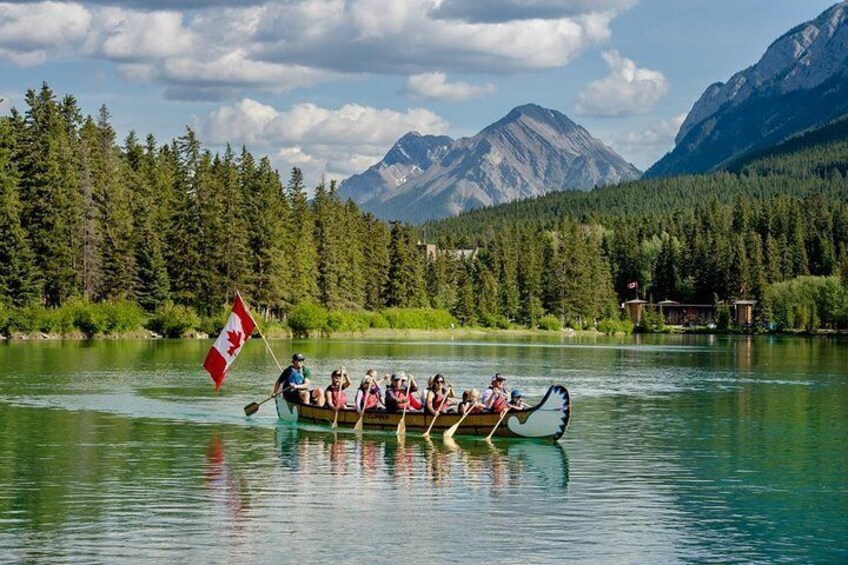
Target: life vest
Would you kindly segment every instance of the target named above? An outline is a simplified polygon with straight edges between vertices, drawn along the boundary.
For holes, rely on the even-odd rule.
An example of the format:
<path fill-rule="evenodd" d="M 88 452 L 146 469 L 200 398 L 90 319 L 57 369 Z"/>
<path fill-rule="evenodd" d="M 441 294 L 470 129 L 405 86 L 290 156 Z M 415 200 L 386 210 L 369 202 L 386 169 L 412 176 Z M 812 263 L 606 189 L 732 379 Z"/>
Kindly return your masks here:
<path fill-rule="evenodd" d="M 373 392 L 370 390 L 364 392 L 360 389 L 357 395 L 357 406 L 360 407 L 362 406 L 362 395 L 365 395 L 365 404 L 364 409 L 366 410 L 377 407 L 379 403 L 378 398 L 378 392 Z"/>
<path fill-rule="evenodd" d="M 340 389 L 340 386 L 332 385 L 328 385 L 327 390 L 332 394 L 333 402 L 333 407 L 337 407 L 341 406 L 343 409 L 346 404 L 347 399 L 346 394 L 343 390 Z"/>
<path fill-rule="evenodd" d="M 490 408 L 492 412 L 500 412 L 504 410 L 508 406 L 508 402 L 505 393 L 494 391 L 494 398 Z"/>
<path fill-rule="evenodd" d="M 411 391 L 407 393 L 407 397 L 409 402 L 409 408 L 415 410 L 422 410 L 422 403 L 419 395 L 415 391 Z"/>

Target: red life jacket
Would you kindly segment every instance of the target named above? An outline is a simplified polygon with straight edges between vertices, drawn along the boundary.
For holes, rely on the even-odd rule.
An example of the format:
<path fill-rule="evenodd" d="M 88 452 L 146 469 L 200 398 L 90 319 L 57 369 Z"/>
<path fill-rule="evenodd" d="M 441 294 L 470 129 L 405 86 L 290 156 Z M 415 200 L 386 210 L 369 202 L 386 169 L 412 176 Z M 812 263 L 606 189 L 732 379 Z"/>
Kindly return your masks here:
<path fill-rule="evenodd" d="M 508 405 L 507 399 L 505 394 L 500 393 L 496 393 L 491 405 L 491 410 L 494 412 L 500 412 L 505 409 Z"/>
<path fill-rule="evenodd" d="M 360 390 L 360 392 L 365 395 L 365 404 L 364 409 L 367 410 L 376 407 L 379 403 L 377 393 L 373 393 L 370 389 L 364 392 Z M 362 400 L 360 395 L 360 397 L 357 401 L 357 405 L 361 407 Z"/>
<path fill-rule="evenodd" d="M 327 390 L 331 392 L 333 400 L 333 407 L 339 407 L 344 408 L 346 404 L 346 394 L 340 387 L 332 385 L 327 386 Z"/>
<path fill-rule="evenodd" d="M 422 410 L 422 404 L 419 395 L 415 391 L 411 391 L 406 393 L 409 403 L 409 408 L 415 410 Z"/>

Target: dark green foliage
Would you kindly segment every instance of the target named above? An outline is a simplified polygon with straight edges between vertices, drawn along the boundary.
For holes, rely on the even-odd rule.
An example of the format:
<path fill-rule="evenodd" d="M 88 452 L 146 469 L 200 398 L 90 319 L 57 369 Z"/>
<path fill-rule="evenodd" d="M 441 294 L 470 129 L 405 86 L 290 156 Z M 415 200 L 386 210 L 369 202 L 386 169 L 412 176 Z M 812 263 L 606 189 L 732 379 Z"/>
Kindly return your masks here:
<path fill-rule="evenodd" d="M 207 329 L 220 322 L 235 293 L 241 292 L 262 324 L 288 318 L 294 332 L 360 331 L 366 327 L 441 328 L 457 325 L 599 328 L 618 332 L 618 303 L 637 297 L 705 304 L 742 298 L 756 299 L 759 323 L 778 317 L 783 325 L 840 324 L 838 300 L 803 298 L 803 306 L 786 306 L 793 291 L 807 297 L 808 283 L 777 288 L 782 281 L 838 276 L 848 281 L 848 144 L 837 125 L 815 145 L 797 144 L 739 164 L 734 172 L 639 181 L 588 192 L 565 192 L 480 210 L 418 227 L 381 221 L 339 198 L 334 183 L 318 185 L 310 202 L 300 169 L 293 169 L 285 186 L 267 156 L 257 159 L 244 148 L 238 156 L 228 146 L 222 156 L 205 149 L 191 128 L 170 144 L 160 145 L 149 135 L 142 144 L 133 132 L 119 146 L 105 106 L 96 118 L 82 116 L 73 97 L 58 100 L 48 86 L 26 93 L 26 110 L 0 119 L 0 300 L 8 326 L 65 331 L 81 329 L 90 334 L 129 330 L 140 314 L 125 306 L 131 302 L 155 314 L 152 327 L 174 336 L 199 325 L 199 312 Z M 124 305 L 96 312 L 88 307 L 99 302 Z M 35 315 L 38 304 L 49 308 Z"/>
<path fill-rule="evenodd" d="M 187 331 L 200 327 L 200 319 L 194 309 L 188 306 L 178 305 L 171 302 L 167 302 L 158 309 L 148 323 L 147 328 L 161 335 L 168 337 L 182 337 Z"/>

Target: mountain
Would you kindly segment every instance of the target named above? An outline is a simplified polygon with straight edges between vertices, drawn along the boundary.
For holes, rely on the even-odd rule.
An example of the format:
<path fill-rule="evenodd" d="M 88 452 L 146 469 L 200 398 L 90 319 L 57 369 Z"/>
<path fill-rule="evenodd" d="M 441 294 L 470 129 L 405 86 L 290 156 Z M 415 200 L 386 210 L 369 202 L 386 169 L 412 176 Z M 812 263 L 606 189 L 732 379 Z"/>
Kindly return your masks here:
<path fill-rule="evenodd" d="M 362 206 L 373 200 L 379 200 L 390 194 L 393 190 L 419 175 L 446 154 L 454 140 L 447 136 L 422 135 L 416 132 L 409 132 L 397 141 L 381 161 L 363 173 L 344 180 L 340 188 L 346 198 L 351 198 Z"/>
<path fill-rule="evenodd" d="M 826 124 L 848 113 L 848 0 L 833 6 L 818 17 L 791 30 L 775 41 L 756 64 L 736 74 L 726 83 L 716 83 L 708 87 L 689 113 L 675 138 L 675 148 L 647 171 L 646 177 L 702 172 L 719 169 L 749 153 L 765 149 L 809 129 Z"/>
<path fill-rule="evenodd" d="M 399 140 L 382 161 L 365 171 L 342 182 L 339 189 L 341 196 L 353 198 L 363 209 L 383 218 L 416 222 L 455 215 L 463 211 L 561 190 L 589 190 L 596 186 L 636 179 L 640 176 L 639 170 L 560 112 L 528 104 L 513 109 L 502 119 L 490 125 L 473 137 L 454 140 L 444 137 L 426 136 L 410 133 Z"/>

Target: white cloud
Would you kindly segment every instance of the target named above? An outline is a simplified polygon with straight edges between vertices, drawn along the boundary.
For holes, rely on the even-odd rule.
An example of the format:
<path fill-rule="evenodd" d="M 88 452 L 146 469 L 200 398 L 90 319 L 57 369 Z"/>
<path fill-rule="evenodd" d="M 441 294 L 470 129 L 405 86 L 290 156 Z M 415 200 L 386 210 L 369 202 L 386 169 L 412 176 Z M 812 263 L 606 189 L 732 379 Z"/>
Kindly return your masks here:
<path fill-rule="evenodd" d="M 277 92 L 350 77 L 360 73 L 406 75 L 422 74 L 438 68 L 447 72 L 508 73 L 564 66 L 588 48 L 610 39 L 610 21 L 635 0 L 497 0 L 490 13 L 496 16 L 487 20 L 467 15 L 451 17 L 450 10 L 483 10 L 481 1 L 464 3 L 429 0 L 307 0 L 251 4 L 234 0 L 232 6 L 212 6 L 221 0 L 203 0 L 179 9 L 176 2 L 157 1 L 153 6 L 174 8 L 138 10 L 139 1 L 4 3 L 0 0 L 0 58 L 18 65 L 36 65 L 57 57 L 87 57 L 116 62 L 124 79 L 164 85 L 186 99 L 193 95 L 213 97 L 240 95 L 248 88 Z M 446 83 L 441 89 L 440 99 L 466 99 L 478 87 Z"/>
<path fill-rule="evenodd" d="M 412 96 L 427 99 L 449 101 L 462 101 L 477 98 L 491 94 L 495 91 L 495 86 L 490 83 L 482 85 L 475 85 L 462 81 L 448 83 L 446 74 L 439 72 L 431 72 L 409 76 L 404 91 Z"/>
<path fill-rule="evenodd" d="M 668 83 L 664 75 L 658 71 L 638 67 L 634 61 L 623 57 L 615 50 L 603 52 L 603 58 L 610 68 L 610 74 L 602 79 L 587 84 L 577 94 L 574 106 L 575 112 L 581 115 L 598 116 L 628 116 L 650 112 L 654 107 L 668 92 Z"/>
<path fill-rule="evenodd" d="M 523 19 L 555 19 L 593 12 L 614 11 L 622 11 L 635 5 L 637 0 L 442 0 L 434 11 L 435 15 L 442 18 L 453 18 L 479 22 L 499 22 Z"/>
<path fill-rule="evenodd" d="M 670 118 L 661 120 L 649 125 L 645 130 L 616 133 L 612 135 L 610 144 L 615 150 L 634 162 L 638 167 L 645 169 L 674 147 L 674 139 L 687 114 L 681 113 Z"/>
<path fill-rule="evenodd" d="M 16 4 L 0 3 L 0 59 L 6 59 L 19 66 L 27 66 L 39 64 L 45 61 L 50 50 L 60 49 L 84 40 L 91 22 L 91 14 L 82 5 L 74 3 L 42 2 L 27 4 Z"/>
<path fill-rule="evenodd" d="M 347 104 L 337 109 L 330 109 L 311 104 L 297 104 L 284 111 L 245 97 L 235 104 L 218 107 L 201 124 L 203 139 L 215 144 L 246 144 L 275 155 L 275 164 L 283 171 L 295 166 L 325 169 L 330 178 L 341 178 L 359 172 L 379 161 L 394 142 L 412 129 L 424 133 L 441 134 L 447 131 L 449 124 L 430 110 L 415 108 L 402 112 L 353 104 Z"/>

